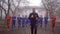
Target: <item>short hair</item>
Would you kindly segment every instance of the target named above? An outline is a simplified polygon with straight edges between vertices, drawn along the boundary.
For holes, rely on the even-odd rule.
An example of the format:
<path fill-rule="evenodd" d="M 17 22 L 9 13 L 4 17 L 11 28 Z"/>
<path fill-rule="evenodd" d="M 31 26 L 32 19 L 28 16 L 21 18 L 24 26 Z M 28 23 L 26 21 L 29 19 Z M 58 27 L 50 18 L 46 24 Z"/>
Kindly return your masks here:
<path fill-rule="evenodd" d="M 31 9 L 34 10 L 35 10 L 35 8 Z"/>

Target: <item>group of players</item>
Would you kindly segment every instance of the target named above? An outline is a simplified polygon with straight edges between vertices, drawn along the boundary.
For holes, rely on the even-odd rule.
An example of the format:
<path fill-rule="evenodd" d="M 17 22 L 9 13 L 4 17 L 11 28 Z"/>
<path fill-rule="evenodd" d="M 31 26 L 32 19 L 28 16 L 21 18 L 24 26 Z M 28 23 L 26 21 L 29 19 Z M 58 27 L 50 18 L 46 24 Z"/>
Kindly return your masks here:
<path fill-rule="evenodd" d="M 17 18 L 18 28 L 18 30 L 21 25 L 22 22 L 22 27 L 28 26 L 27 25 L 29 22 L 30 24 L 30 21 L 27 16 L 23 17 L 20 17 L 20 15 L 17 17 L 14 15 L 12 17 L 8 15 L 6 17 L 6 22 L 7 30 L 10 31 L 10 22 L 12 25 L 12 31 L 15 27 L 16 22 L 16 18 Z M 43 23 L 43 19 L 44 19 L 45 29 L 46 29 L 48 22 L 48 16 L 44 16 L 44 18 L 41 16 L 40 16 L 37 21 L 38 25 L 40 25 L 41 28 Z M 52 16 L 51 17 L 51 21 L 52 27 L 52 31 L 54 31 L 55 24 L 56 18 L 54 15 Z"/>
<path fill-rule="evenodd" d="M 13 31 L 16 26 L 16 21 L 18 24 L 18 30 L 22 24 L 22 27 L 26 27 L 30 21 L 29 20 L 26 15 L 24 18 L 24 16 L 22 17 L 21 18 L 19 14 L 17 18 L 15 15 L 11 16 L 7 15 L 6 18 L 6 24 L 8 32 L 10 29 L 10 23 L 12 27 L 12 29 Z"/>

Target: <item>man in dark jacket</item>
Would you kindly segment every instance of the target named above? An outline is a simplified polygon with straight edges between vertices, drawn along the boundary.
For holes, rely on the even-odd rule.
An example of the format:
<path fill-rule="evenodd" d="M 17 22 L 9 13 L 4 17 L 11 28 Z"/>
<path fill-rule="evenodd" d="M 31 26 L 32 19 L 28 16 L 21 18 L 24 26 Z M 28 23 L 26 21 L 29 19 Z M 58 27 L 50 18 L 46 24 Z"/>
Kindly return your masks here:
<path fill-rule="evenodd" d="M 31 9 L 34 11 L 29 15 L 29 19 L 31 23 L 30 22 L 31 28 L 31 34 L 33 34 L 34 31 L 34 34 L 37 34 L 37 24 L 36 26 L 38 18 L 38 14 L 35 12 L 35 8 Z"/>

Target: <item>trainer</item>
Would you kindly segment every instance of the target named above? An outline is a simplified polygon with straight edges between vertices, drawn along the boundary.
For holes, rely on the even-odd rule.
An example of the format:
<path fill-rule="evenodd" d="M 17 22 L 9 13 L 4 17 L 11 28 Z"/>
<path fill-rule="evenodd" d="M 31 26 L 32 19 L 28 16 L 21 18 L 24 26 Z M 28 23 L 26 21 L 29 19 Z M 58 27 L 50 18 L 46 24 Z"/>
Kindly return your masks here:
<path fill-rule="evenodd" d="M 35 8 L 32 9 L 33 11 L 34 12 L 30 13 L 29 17 L 31 28 L 31 34 L 33 34 L 34 31 L 34 34 L 37 34 L 37 24 L 36 26 L 38 18 L 38 14 L 35 12 Z"/>

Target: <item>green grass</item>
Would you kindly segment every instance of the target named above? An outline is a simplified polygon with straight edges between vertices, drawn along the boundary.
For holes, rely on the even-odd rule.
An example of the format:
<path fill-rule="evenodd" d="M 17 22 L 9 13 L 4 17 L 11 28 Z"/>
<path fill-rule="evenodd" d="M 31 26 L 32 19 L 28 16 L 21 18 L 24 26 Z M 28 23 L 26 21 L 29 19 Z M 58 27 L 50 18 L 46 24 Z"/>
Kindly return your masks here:
<path fill-rule="evenodd" d="M 0 25 L 4 25 L 6 23 L 4 21 L 0 21 Z"/>
<path fill-rule="evenodd" d="M 56 26 L 60 26 L 60 22 L 56 22 L 56 24 L 55 22 Z M 53 23 L 49 22 L 49 26 L 50 25 Z"/>
<path fill-rule="evenodd" d="M 56 22 L 56 26 L 60 26 L 60 22 Z"/>

